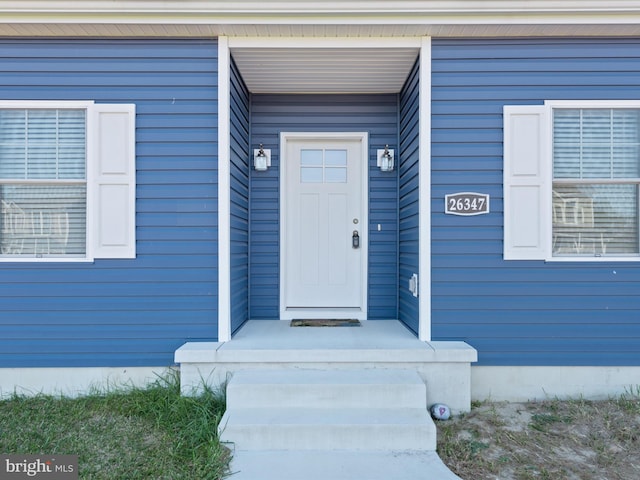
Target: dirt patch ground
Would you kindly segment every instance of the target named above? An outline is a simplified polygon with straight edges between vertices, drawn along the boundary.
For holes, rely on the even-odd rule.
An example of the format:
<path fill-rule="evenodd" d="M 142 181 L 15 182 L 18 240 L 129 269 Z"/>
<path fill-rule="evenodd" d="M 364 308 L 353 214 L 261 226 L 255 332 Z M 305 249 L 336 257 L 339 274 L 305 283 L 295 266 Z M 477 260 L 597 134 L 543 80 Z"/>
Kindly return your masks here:
<path fill-rule="evenodd" d="M 465 480 L 629 480 L 640 479 L 640 391 L 614 400 L 593 402 L 582 400 L 561 401 L 555 400 L 531 403 L 474 403 L 471 413 L 438 423 L 438 453 L 451 470 Z"/>

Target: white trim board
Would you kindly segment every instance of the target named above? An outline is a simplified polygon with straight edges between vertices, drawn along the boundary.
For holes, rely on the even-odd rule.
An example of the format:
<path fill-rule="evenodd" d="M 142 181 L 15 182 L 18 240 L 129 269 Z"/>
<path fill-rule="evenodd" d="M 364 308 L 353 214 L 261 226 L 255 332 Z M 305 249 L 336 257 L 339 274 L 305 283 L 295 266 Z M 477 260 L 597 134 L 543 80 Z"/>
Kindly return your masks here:
<path fill-rule="evenodd" d="M 519 402 L 554 399 L 583 398 L 587 400 L 602 400 L 628 393 L 640 386 L 640 367 L 598 367 L 594 366 L 582 367 L 551 366 L 547 367 L 507 366 L 503 367 L 471 366 L 471 400 L 479 400 Z"/>
<path fill-rule="evenodd" d="M 231 339 L 231 295 L 230 288 L 231 274 L 230 215 L 230 55 L 227 37 L 220 37 L 218 41 L 218 129 L 218 341 L 227 341 Z"/>
<path fill-rule="evenodd" d="M 222 0 L 119 1 L 109 2 L 102 0 L 86 0 L 82 2 L 71 2 L 63 0 L 25 0 L 20 2 L 1 0 L 0 11 L 5 15 L 19 16 L 52 15 L 72 15 L 83 21 L 100 19 L 104 22 L 117 18 L 146 18 L 147 22 L 159 16 L 162 21 L 172 17 L 179 21 L 189 19 L 195 23 L 201 17 L 203 22 L 216 18 L 242 17 L 256 21 L 259 14 L 262 21 L 282 22 L 282 17 L 298 17 L 307 18 L 314 15 L 334 17 L 357 14 L 367 14 L 379 17 L 400 16 L 418 17 L 435 16 L 448 19 L 452 16 L 482 15 L 492 18 L 508 15 L 519 15 L 563 16 L 589 13 L 602 15 L 621 14 L 631 15 L 639 10 L 636 0 L 612 0 L 605 2 L 598 0 L 557 0 L 553 2 L 546 0 L 487 0 L 482 2 L 457 0 L 443 0 L 436 2 L 426 2 L 418 0 L 370 0 L 364 4 L 360 1 L 312 0 L 293 1 L 283 0 L 266 3 L 253 0 L 237 0 L 233 2 Z"/>
<path fill-rule="evenodd" d="M 431 203 L 431 38 L 425 37 L 421 42 L 419 73 L 419 248 L 419 301 L 419 317 L 418 338 L 423 341 L 431 341 Z"/>

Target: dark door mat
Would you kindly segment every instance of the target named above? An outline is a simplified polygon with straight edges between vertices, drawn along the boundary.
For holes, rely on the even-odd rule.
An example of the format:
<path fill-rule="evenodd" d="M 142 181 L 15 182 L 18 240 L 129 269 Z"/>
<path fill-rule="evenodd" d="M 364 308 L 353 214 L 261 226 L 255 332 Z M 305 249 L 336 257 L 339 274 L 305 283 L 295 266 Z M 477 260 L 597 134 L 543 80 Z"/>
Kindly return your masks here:
<path fill-rule="evenodd" d="M 360 320 L 355 319 L 293 319 L 290 324 L 291 327 L 356 327 L 361 326 Z"/>

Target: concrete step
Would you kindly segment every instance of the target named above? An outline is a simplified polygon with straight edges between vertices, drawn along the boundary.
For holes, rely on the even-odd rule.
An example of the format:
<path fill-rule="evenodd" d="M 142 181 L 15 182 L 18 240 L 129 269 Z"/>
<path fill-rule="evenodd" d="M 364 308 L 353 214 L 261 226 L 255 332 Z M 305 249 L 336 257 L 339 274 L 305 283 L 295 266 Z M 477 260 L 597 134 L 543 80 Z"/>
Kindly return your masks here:
<path fill-rule="evenodd" d="M 223 442 L 233 443 L 236 449 L 247 450 L 294 450 L 397 450 L 436 451 L 436 428 L 426 409 L 419 408 L 237 408 L 230 406 L 220 422 L 220 437 Z"/>
<path fill-rule="evenodd" d="M 279 369 L 281 370 L 248 370 L 236 372 L 227 386 L 227 404 L 232 408 L 294 407 L 321 408 L 426 408 L 426 386 L 416 371 L 407 370 L 377 369 L 335 370 Z"/>
<path fill-rule="evenodd" d="M 447 468 L 435 452 L 397 451 L 382 452 L 378 451 L 296 451 L 284 450 L 240 451 L 236 450 L 233 454 L 231 468 L 233 480 L 399 480 L 461 480 Z"/>

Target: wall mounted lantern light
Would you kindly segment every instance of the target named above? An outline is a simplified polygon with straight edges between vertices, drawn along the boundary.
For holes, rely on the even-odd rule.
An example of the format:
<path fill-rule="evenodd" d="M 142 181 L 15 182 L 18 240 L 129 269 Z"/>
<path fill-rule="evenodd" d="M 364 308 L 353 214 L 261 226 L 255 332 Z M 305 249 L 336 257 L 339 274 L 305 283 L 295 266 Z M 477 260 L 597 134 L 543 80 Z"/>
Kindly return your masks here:
<path fill-rule="evenodd" d="M 271 149 L 264 149 L 262 144 L 260 144 L 259 148 L 253 150 L 254 156 L 254 169 L 257 171 L 266 171 L 271 165 Z"/>
<path fill-rule="evenodd" d="M 384 149 L 377 149 L 377 165 L 382 172 L 390 172 L 394 170 L 394 149 L 389 149 L 389 145 L 386 145 Z"/>

